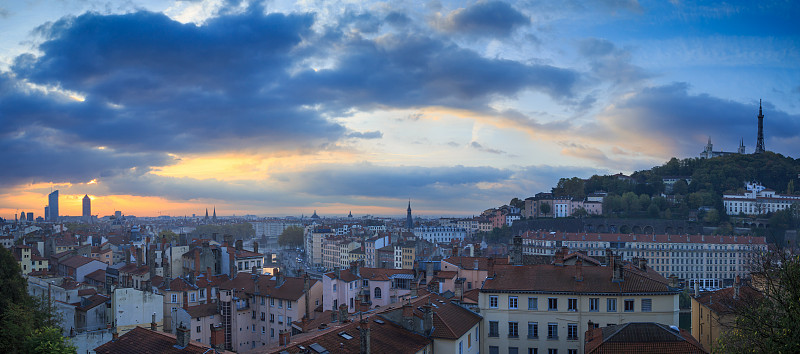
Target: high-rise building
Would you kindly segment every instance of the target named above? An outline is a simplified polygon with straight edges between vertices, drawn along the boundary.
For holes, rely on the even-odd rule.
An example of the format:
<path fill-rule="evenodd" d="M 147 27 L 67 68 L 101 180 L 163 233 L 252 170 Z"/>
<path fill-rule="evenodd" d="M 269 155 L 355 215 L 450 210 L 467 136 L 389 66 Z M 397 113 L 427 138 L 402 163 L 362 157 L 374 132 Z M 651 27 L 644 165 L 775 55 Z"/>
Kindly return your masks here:
<path fill-rule="evenodd" d="M 49 209 L 48 220 L 55 221 L 59 218 L 59 202 L 58 200 L 59 192 L 60 191 L 56 190 L 48 195 Z"/>
<path fill-rule="evenodd" d="M 82 206 L 83 214 L 82 212 L 83 217 L 90 217 L 91 215 L 91 199 L 87 196 L 89 195 L 85 195 L 83 198 L 82 202 Z"/>
<path fill-rule="evenodd" d="M 45 206 L 44 213 L 44 219 L 47 220 L 45 221 L 50 220 L 49 217 L 49 206 Z"/>
<path fill-rule="evenodd" d="M 34 222 L 34 213 L 32 212 L 27 212 L 27 221 L 31 223 Z"/>

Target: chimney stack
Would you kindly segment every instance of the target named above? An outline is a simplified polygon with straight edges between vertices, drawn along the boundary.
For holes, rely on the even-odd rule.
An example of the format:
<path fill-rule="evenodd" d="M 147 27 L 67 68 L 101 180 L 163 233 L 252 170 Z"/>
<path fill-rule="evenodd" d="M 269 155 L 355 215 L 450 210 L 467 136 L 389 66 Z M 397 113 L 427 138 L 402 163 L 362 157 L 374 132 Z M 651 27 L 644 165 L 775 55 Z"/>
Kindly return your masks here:
<path fill-rule="evenodd" d="M 233 245 L 233 236 L 231 235 L 227 235 L 227 234 L 223 236 L 224 243 L 223 241 L 223 245 L 225 246 L 232 247 Z"/>
<path fill-rule="evenodd" d="M 557 248 L 555 252 L 553 264 L 557 266 L 564 266 L 564 256 L 565 256 L 563 248 Z"/>
<path fill-rule="evenodd" d="M 156 317 L 156 313 L 154 312 L 152 315 L 152 320 L 150 325 L 150 329 L 154 331 L 158 330 L 157 329 Z"/>
<path fill-rule="evenodd" d="M 613 265 L 613 253 L 610 248 L 606 248 L 605 253 L 605 255 L 606 265 L 610 267 Z"/>
<path fill-rule="evenodd" d="M 494 278 L 495 273 L 494 266 L 494 259 L 493 257 L 489 257 L 487 260 L 487 277 L 492 278 Z"/>
<path fill-rule="evenodd" d="M 308 274 L 304 272 L 303 277 L 303 288 L 305 300 L 305 318 L 309 320 L 311 319 L 310 316 L 310 296 L 309 292 L 310 286 L 310 278 Z"/>
<path fill-rule="evenodd" d="M 257 241 L 254 241 L 253 244 L 253 252 L 258 253 L 259 251 L 259 245 Z"/>
<path fill-rule="evenodd" d="M 218 240 L 218 233 L 212 233 L 212 240 L 216 242 L 220 242 Z"/>
<path fill-rule="evenodd" d="M 136 255 L 136 263 L 137 267 L 138 267 L 142 266 L 143 262 L 142 252 L 141 248 L 136 247 L 138 248 L 135 249 Z"/>
<path fill-rule="evenodd" d="M 695 281 L 694 292 L 695 297 L 699 297 L 699 282 L 697 281 Z"/>
<path fill-rule="evenodd" d="M 243 240 L 240 239 L 235 241 L 235 249 L 238 251 L 242 251 L 243 249 Z"/>
<path fill-rule="evenodd" d="M 740 294 L 741 282 L 741 277 L 738 275 L 736 275 L 734 285 L 734 297 L 732 297 L 736 300 L 738 300 Z"/>
<path fill-rule="evenodd" d="M 368 318 L 363 318 L 360 322 L 360 326 L 359 328 L 361 340 L 360 345 L 360 354 L 371 354 L 370 339 L 370 329 L 369 322 Z"/>
<path fill-rule="evenodd" d="M 408 301 L 402 306 L 402 326 L 406 329 L 410 331 L 414 331 L 414 320 L 413 309 L 411 306 L 410 300 L 406 300 Z"/>
<path fill-rule="evenodd" d="M 423 307 L 424 314 L 423 323 L 423 334 L 426 336 L 430 335 L 433 327 L 433 312 L 432 307 L 430 303 L 426 303 Z"/>
<path fill-rule="evenodd" d="M 178 327 L 176 333 L 176 346 L 182 349 L 189 345 L 190 338 L 190 330 L 184 326 L 183 322 L 181 322 Z"/>
<path fill-rule="evenodd" d="M 575 265 L 576 273 L 575 280 L 579 282 L 583 281 L 582 271 L 583 263 L 582 258 L 581 260 L 578 256 Z"/>
<path fill-rule="evenodd" d="M 279 287 L 282 285 L 283 285 L 285 279 L 284 276 L 283 272 L 279 269 L 276 269 L 275 273 L 276 283 L 275 287 Z"/>
<path fill-rule="evenodd" d="M 348 316 L 348 308 L 346 304 L 340 304 L 339 307 L 338 312 L 339 312 L 338 316 L 341 323 L 345 323 L 349 320 L 347 320 Z"/>

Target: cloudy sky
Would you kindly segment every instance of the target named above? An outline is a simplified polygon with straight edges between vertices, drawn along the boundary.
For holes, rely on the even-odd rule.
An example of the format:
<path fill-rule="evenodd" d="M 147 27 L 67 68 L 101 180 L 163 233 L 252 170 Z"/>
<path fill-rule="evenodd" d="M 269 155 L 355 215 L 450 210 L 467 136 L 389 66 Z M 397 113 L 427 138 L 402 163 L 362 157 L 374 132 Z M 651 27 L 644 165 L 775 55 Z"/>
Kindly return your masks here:
<path fill-rule="evenodd" d="M 12 218 L 22 210 L 41 215 L 51 189 L 61 190 L 61 215 L 79 215 L 82 195 L 91 195 L 95 214 L 107 215 L 116 210 L 139 216 L 200 214 L 215 205 L 219 214 L 296 215 L 318 212 L 323 215 L 401 215 L 410 197 L 415 213 L 431 215 L 469 215 L 550 189 L 558 178 L 633 171 L 658 165 L 672 157 L 697 157 L 710 135 L 716 150 L 735 151 L 741 138 L 751 153 L 755 144 L 759 98 L 764 100 L 766 148 L 798 159 L 800 143 L 800 7 L 795 1 L 728 2 L 607 0 L 505 1 L 167 1 L 23 0 L 0 2 L 0 217 Z"/>

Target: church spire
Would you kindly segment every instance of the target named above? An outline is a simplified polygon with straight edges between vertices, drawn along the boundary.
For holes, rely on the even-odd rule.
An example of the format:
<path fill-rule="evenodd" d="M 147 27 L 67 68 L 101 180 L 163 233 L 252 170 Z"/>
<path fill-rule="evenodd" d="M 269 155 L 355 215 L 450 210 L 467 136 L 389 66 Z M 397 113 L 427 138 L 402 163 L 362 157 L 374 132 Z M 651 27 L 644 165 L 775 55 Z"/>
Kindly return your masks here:
<path fill-rule="evenodd" d="M 212 220 L 216 220 L 217 218 L 215 209 L 215 205 L 213 208 L 213 213 Z"/>
<path fill-rule="evenodd" d="M 409 230 L 413 229 L 413 219 L 411 213 L 412 212 L 410 204 L 410 199 L 409 199 L 407 211 L 406 228 Z"/>
<path fill-rule="evenodd" d="M 209 216 L 207 208 L 206 207 L 205 214 L 205 218 L 203 219 L 208 220 L 209 218 Z"/>

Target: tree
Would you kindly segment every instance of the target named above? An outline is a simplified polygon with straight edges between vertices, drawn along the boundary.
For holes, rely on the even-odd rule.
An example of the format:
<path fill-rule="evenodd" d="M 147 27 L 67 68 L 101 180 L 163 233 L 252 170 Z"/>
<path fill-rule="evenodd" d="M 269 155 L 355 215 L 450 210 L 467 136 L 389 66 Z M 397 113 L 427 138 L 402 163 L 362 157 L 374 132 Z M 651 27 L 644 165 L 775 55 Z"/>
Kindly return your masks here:
<path fill-rule="evenodd" d="M 550 213 L 551 211 L 551 207 L 549 203 L 543 203 L 545 202 L 541 203 L 539 208 L 540 210 L 540 214 L 545 215 Z"/>
<path fill-rule="evenodd" d="M 648 214 L 649 217 L 654 218 L 658 218 L 660 214 L 660 210 L 657 204 L 655 203 L 651 203 L 648 208 L 647 210 Z"/>
<path fill-rule="evenodd" d="M 170 230 L 163 230 L 159 233 L 158 238 L 159 242 L 162 238 L 166 238 L 166 242 L 175 242 L 179 240 L 179 235 L 174 232 Z"/>
<path fill-rule="evenodd" d="M 673 194 L 680 195 L 684 195 L 688 193 L 688 185 L 686 181 L 687 180 L 682 179 L 677 181 L 673 184 Z"/>
<path fill-rule="evenodd" d="M 745 292 L 734 302 L 726 304 L 737 318 L 731 323 L 724 323 L 727 331 L 720 339 L 717 348 L 719 352 L 742 353 L 800 353 L 800 290 L 800 259 L 798 255 L 782 251 L 774 251 L 762 255 L 753 266 L 752 272 L 753 286 L 761 292 L 755 295 L 749 295 Z M 722 298 L 714 301 L 724 301 Z"/>
<path fill-rule="evenodd" d="M 720 220 L 719 213 L 716 209 L 711 209 L 707 211 L 705 216 L 704 217 L 704 221 L 709 224 L 712 225 L 716 225 L 718 224 Z"/>
<path fill-rule="evenodd" d="M 524 200 L 522 200 L 516 197 L 515 197 L 509 202 L 509 206 L 521 209 L 524 209 L 525 205 L 525 204 Z"/>
<path fill-rule="evenodd" d="M 36 353 L 47 354 L 51 353 L 58 354 L 65 354 L 76 353 L 77 348 L 71 344 L 71 340 L 62 336 L 60 328 L 54 327 L 42 327 L 44 328 L 34 330 L 32 334 L 25 339 L 24 344 L 25 353 Z"/>
<path fill-rule="evenodd" d="M 573 217 L 582 218 L 588 217 L 589 215 L 588 211 L 584 208 L 582 207 L 576 208 L 572 215 Z"/>
<path fill-rule="evenodd" d="M 289 226 L 279 235 L 278 240 L 278 244 L 283 247 L 289 246 L 290 247 L 300 247 L 303 245 L 304 237 L 304 230 L 297 226 Z"/>
<path fill-rule="evenodd" d="M 20 304 L 28 301 L 28 293 L 24 290 L 27 288 L 27 284 L 22 276 L 22 272 L 19 268 L 19 264 L 9 250 L 4 247 L 0 247 L 0 317 L 2 317 L 9 308 L 10 304 Z"/>

